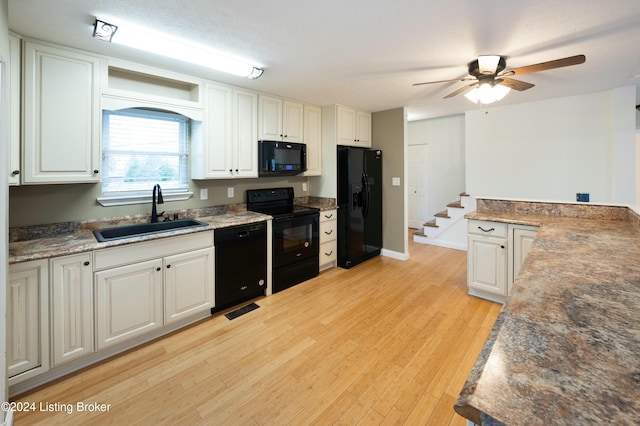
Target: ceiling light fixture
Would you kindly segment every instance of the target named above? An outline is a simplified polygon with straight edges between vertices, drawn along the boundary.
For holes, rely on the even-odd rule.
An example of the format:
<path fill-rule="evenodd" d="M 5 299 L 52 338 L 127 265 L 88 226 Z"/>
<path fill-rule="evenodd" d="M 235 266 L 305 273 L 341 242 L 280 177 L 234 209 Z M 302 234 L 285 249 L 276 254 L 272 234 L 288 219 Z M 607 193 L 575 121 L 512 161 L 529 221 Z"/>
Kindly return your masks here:
<path fill-rule="evenodd" d="M 113 37 L 116 32 L 118 28 L 117 26 L 110 24 L 100 20 L 96 19 L 94 25 L 93 37 L 102 40 L 109 42 L 112 42 Z"/>
<path fill-rule="evenodd" d="M 481 74 L 490 75 L 496 73 L 497 68 L 501 57 L 497 55 L 482 55 L 478 57 L 478 69 Z"/>
<path fill-rule="evenodd" d="M 119 27 L 96 19 L 93 36 L 100 39 L 178 60 L 251 79 L 259 78 L 263 73 L 263 69 L 243 61 L 225 56 L 202 47 L 196 46 L 187 42 L 171 38 L 159 33 L 133 27 L 128 25 Z M 113 28 L 109 37 L 103 36 L 102 28 Z M 113 37 L 117 29 L 119 35 Z"/>
<path fill-rule="evenodd" d="M 499 100 L 503 99 L 506 95 L 511 89 L 510 88 L 500 84 L 483 83 L 478 87 L 472 89 L 472 90 L 465 94 L 465 97 L 475 103 L 489 104 Z"/>

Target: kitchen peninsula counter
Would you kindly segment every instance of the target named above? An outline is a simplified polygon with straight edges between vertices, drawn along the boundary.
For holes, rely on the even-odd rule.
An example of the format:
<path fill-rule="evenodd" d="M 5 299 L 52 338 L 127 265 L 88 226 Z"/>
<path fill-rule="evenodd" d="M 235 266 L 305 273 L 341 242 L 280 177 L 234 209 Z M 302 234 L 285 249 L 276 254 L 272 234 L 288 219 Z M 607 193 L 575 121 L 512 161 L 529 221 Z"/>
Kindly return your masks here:
<path fill-rule="evenodd" d="M 477 211 L 465 216 L 470 219 L 539 226 L 535 242 L 515 282 L 511 295 L 507 300 L 455 405 L 455 411 L 477 424 L 489 425 L 614 424 L 640 424 L 640 251 L 640 217 L 627 207 L 521 202 L 479 199 Z"/>
<path fill-rule="evenodd" d="M 97 242 L 92 230 L 104 228 L 149 222 L 149 215 L 139 215 L 105 219 L 61 223 L 14 228 L 9 228 L 9 264 L 61 256 L 128 244 L 226 227 L 270 220 L 271 216 L 249 211 L 241 205 L 206 208 L 178 211 L 179 218 L 193 218 L 207 224 L 204 226 L 183 228 L 165 232 L 114 240 L 106 242 Z M 172 218 L 173 211 L 164 216 Z"/>

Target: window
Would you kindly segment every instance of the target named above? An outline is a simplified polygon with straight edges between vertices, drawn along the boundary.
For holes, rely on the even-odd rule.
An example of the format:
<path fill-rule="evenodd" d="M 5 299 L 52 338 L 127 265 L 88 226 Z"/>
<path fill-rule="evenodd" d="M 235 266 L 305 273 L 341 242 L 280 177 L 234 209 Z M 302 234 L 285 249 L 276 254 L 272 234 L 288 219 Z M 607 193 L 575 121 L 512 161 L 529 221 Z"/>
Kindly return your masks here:
<path fill-rule="evenodd" d="M 153 187 L 157 182 L 161 185 L 165 198 L 172 193 L 188 193 L 188 162 L 189 118 L 172 112 L 142 109 L 127 109 L 115 111 L 103 110 L 102 161 L 102 198 L 98 200 L 104 205 L 135 203 L 143 202 L 150 197 Z"/>

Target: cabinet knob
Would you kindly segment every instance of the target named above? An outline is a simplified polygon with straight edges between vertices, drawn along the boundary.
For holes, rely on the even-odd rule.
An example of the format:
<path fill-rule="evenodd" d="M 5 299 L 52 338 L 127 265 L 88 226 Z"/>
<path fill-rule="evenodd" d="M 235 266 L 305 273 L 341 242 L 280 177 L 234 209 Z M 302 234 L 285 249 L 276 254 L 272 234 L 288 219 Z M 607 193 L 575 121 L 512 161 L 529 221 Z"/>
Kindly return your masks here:
<path fill-rule="evenodd" d="M 503 249 L 506 247 L 503 245 L 499 246 Z"/>
<path fill-rule="evenodd" d="M 156 271 L 161 271 L 161 269 L 162 268 L 158 267 L 157 266 Z"/>
<path fill-rule="evenodd" d="M 11 173 L 14 175 L 19 175 L 20 171 L 19 170 L 15 170 Z"/>
<path fill-rule="evenodd" d="M 166 266 L 168 270 L 170 267 L 171 269 L 171 265 L 170 264 Z"/>
<path fill-rule="evenodd" d="M 94 169 L 93 172 L 94 174 L 98 174 L 99 172 L 99 170 L 98 169 Z"/>
<path fill-rule="evenodd" d="M 89 266 L 90 264 L 90 262 L 89 261 L 85 261 L 84 264 L 84 266 Z"/>

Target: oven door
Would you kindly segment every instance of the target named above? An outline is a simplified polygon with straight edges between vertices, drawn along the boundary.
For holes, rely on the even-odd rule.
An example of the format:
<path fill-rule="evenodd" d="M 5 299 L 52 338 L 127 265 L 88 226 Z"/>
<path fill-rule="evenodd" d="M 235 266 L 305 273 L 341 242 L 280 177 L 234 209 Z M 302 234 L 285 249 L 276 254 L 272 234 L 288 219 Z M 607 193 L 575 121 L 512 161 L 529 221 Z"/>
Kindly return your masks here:
<path fill-rule="evenodd" d="M 276 217 L 273 222 L 273 267 L 276 268 L 314 257 L 318 258 L 319 252 L 319 213 L 312 214 L 281 217 Z"/>

